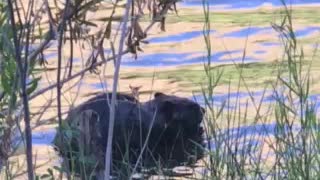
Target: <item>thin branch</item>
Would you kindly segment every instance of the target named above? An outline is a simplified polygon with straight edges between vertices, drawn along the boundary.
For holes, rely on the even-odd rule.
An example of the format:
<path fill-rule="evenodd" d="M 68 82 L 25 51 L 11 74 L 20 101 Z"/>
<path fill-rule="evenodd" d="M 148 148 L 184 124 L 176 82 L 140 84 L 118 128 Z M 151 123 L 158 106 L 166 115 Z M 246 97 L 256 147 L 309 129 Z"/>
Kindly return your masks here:
<path fill-rule="evenodd" d="M 105 60 L 107 61 L 101 61 L 94 64 L 90 67 L 88 67 L 69 77 L 65 79 L 61 80 L 60 84 L 63 84 L 72 80 L 78 77 L 78 76 L 82 76 L 84 74 L 88 71 L 95 67 L 101 66 L 103 64 L 116 58 L 117 56 L 115 57 L 111 57 L 107 59 Z M 45 88 L 38 91 L 29 97 L 29 100 L 31 100 L 48 91 L 56 87 L 57 87 L 57 83 L 55 83 Z M 121 55 L 127 54 L 129 51 L 127 50 L 123 52 L 122 51 Z"/>
<path fill-rule="evenodd" d="M 26 143 L 26 150 L 27 164 L 28 178 L 29 180 L 33 180 L 34 175 L 33 173 L 32 152 L 32 140 L 31 136 L 32 132 L 30 125 L 30 116 L 28 100 L 28 96 L 26 88 L 26 79 L 27 69 L 23 67 L 22 58 L 21 60 L 20 44 L 18 40 L 17 33 L 17 31 L 15 23 L 14 11 L 13 7 L 12 2 L 11 0 L 7 0 L 8 5 L 9 9 L 11 23 L 13 35 L 13 40 L 15 48 L 15 55 L 18 67 L 20 72 L 21 94 L 23 100 L 24 114 L 25 125 Z"/>
<path fill-rule="evenodd" d="M 110 114 L 109 119 L 108 135 L 106 151 L 105 162 L 105 175 L 104 179 L 109 180 L 110 178 L 110 172 L 112 163 L 111 158 L 112 152 L 112 148 L 113 132 L 115 116 L 115 111 L 116 95 L 119 76 L 121 61 L 123 51 L 123 47 L 125 43 L 126 34 L 128 18 L 129 18 L 129 14 L 131 3 L 132 0 L 128 0 L 126 6 L 125 15 L 124 13 L 123 20 L 123 25 L 120 38 L 120 41 L 118 54 L 119 54 L 117 58 L 113 81 L 113 88 L 111 100 Z"/>
<path fill-rule="evenodd" d="M 49 31 L 47 36 L 46 38 L 39 46 L 36 50 L 32 51 L 28 57 L 28 62 L 32 61 L 34 59 L 47 47 L 51 40 L 53 40 L 53 36 L 54 37 L 51 32 L 52 31 Z"/>
<path fill-rule="evenodd" d="M 122 56 L 130 52 L 129 49 L 128 49 L 115 56 L 110 57 L 108 58 L 104 61 L 97 62 L 91 65 L 91 66 L 84 69 L 75 74 L 74 74 L 66 79 L 62 80 L 63 81 L 59 82 L 63 84 L 72 80 L 79 76 L 81 76 L 92 69 L 102 65 L 112 60 L 115 60 L 118 56 Z M 47 87 L 40 90 L 39 90 L 29 97 L 29 100 L 33 99 L 42 94 L 54 88 L 59 84 L 55 83 Z M 153 20 L 144 31 L 146 33 L 154 26 L 157 21 L 155 20 Z M 169 8 L 173 3 L 172 3 L 166 7 L 160 14 L 160 17 L 164 16 L 166 12 L 167 12 Z M 44 41 L 43 46 L 44 48 L 46 43 Z"/>
<path fill-rule="evenodd" d="M 66 0 L 66 5 L 63 13 L 63 17 L 62 21 L 58 30 L 59 31 L 58 48 L 58 59 L 57 78 L 57 106 L 58 118 L 60 134 L 62 130 L 61 128 L 62 124 L 61 105 L 61 89 L 63 85 L 64 84 L 60 83 L 61 79 L 61 72 L 62 54 L 62 50 L 63 36 L 66 23 L 67 19 L 67 14 L 69 9 L 70 1 L 68 0 Z"/>

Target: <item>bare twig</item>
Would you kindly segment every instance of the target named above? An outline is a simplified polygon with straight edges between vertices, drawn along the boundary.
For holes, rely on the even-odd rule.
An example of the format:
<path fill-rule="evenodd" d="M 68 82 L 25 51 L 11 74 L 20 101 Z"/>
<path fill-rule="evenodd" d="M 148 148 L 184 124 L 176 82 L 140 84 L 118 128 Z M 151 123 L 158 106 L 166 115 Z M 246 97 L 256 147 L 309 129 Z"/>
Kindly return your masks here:
<path fill-rule="evenodd" d="M 108 137 L 106 150 L 105 163 L 105 175 L 104 179 L 109 180 L 110 178 L 110 171 L 112 163 L 111 159 L 112 149 L 113 129 L 114 126 L 115 112 L 116 94 L 119 76 L 120 67 L 121 61 L 121 55 L 123 52 L 123 47 L 125 42 L 127 26 L 127 22 L 129 17 L 129 13 L 131 4 L 131 0 L 128 0 L 126 6 L 125 15 L 124 13 L 123 21 L 123 25 L 120 38 L 119 50 L 118 53 L 119 54 L 117 58 L 113 81 L 113 88 L 111 100 L 110 114 L 109 119 Z"/>

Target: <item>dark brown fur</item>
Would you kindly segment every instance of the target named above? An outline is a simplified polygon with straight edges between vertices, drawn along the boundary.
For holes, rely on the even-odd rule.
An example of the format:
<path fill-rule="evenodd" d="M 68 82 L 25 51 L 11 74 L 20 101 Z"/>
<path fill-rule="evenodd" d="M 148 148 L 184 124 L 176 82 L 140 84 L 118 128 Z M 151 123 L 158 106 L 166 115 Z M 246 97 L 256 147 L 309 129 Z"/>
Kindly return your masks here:
<path fill-rule="evenodd" d="M 166 95 L 162 93 L 156 93 L 154 99 L 145 103 L 137 103 L 135 98 L 128 95 L 120 94 L 117 95 L 116 115 L 115 119 L 113 145 L 113 163 L 118 165 L 125 161 L 133 165 L 136 163 L 138 157 L 141 152 L 141 148 L 146 141 L 147 145 L 141 162 L 147 166 L 157 165 L 154 161 L 160 160 L 161 164 L 165 166 L 173 166 L 188 162 L 193 162 L 202 157 L 202 151 L 203 131 L 201 127 L 201 123 L 203 118 L 204 109 L 194 102 L 185 98 Z M 84 151 L 86 156 L 93 156 L 97 164 L 96 168 L 100 170 L 104 168 L 104 156 L 107 143 L 109 119 L 109 104 L 107 99 L 111 98 L 111 94 L 101 94 L 89 100 L 71 111 L 67 119 L 67 124 L 75 129 L 80 129 L 80 135 L 76 136 L 66 141 L 72 142 L 73 151 Z M 70 152 L 63 151 L 63 144 L 55 142 L 58 151 L 64 156 L 70 156 Z M 150 127 L 152 127 L 150 137 L 148 134 Z M 82 112 L 87 112 L 86 119 Z M 80 166 L 78 172 L 83 174 Z M 55 138 L 59 140 L 59 132 Z M 76 120 L 79 115 L 81 120 Z"/>

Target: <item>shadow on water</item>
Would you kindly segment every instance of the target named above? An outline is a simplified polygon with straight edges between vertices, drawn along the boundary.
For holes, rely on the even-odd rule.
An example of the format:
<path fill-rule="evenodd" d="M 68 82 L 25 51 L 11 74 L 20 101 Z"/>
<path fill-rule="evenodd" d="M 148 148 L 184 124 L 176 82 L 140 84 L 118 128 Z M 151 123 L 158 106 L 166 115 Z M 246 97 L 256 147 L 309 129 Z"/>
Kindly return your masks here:
<path fill-rule="evenodd" d="M 233 9 L 252 8 L 256 8 L 265 4 L 270 4 L 274 6 L 278 7 L 283 5 L 281 1 L 279 0 L 254 0 L 246 1 L 228 0 L 209 0 L 209 4 L 212 6 L 223 6 L 227 7 L 224 9 Z M 288 5 L 290 4 L 295 5 L 308 4 L 312 4 L 319 3 L 319 0 L 295 0 L 293 1 L 285 1 Z M 202 6 L 202 1 L 200 0 L 185 0 L 184 2 L 183 0 L 183 5 L 190 6 Z"/>
<path fill-rule="evenodd" d="M 203 36 L 203 31 L 192 31 L 190 32 L 186 32 L 173 35 L 166 36 L 164 37 L 158 37 L 150 38 L 148 41 L 148 42 L 153 43 L 173 43 L 186 41 L 191 39 L 194 38 L 198 37 Z M 216 31 L 212 30 L 209 32 L 212 33 Z"/>
<path fill-rule="evenodd" d="M 107 86 L 108 85 L 104 82 L 97 82 L 99 83 L 95 83 L 85 84 L 88 85 L 92 88 L 96 90 L 106 90 Z"/>
<path fill-rule="evenodd" d="M 50 53 L 44 54 L 44 58 L 47 60 L 54 59 L 58 59 L 58 53 L 57 52 L 54 52 Z"/>
<path fill-rule="evenodd" d="M 241 38 L 249 36 L 254 35 L 261 32 L 272 32 L 272 28 L 270 27 L 247 27 L 239 30 L 224 34 L 223 37 L 234 37 L 238 38 L 242 37 Z"/>
<path fill-rule="evenodd" d="M 229 37 L 242 38 L 260 33 L 267 33 L 276 32 L 270 27 L 247 27 L 242 29 L 228 33 L 224 34 L 223 37 Z M 296 30 L 295 29 L 295 34 L 297 38 L 301 38 L 306 37 L 312 34 L 320 31 L 320 27 L 316 26 L 310 26 L 302 29 Z M 262 43 L 259 44 L 268 46 L 269 44 Z M 279 45 L 277 44 L 270 44 L 271 45 Z"/>
<path fill-rule="evenodd" d="M 274 42 L 263 42 L 259 43 L 259 44 L 266 47 L 276 46 L 280 46 L 281 44 L 282 43 Z"/>
<path fill-rule="evenodd" d="M 237 107 L 237 105 L 233 103 L 238 99 L 241 101 L 237 104 L 241 106 L 246 106 L 247 104 L 247 100 L 249 100 L 249 105 L 250 103 L 250 97 L 254 98 L 257 102 L 256 103 L 260 102 L 265 103 L 270 103 L 275 102 L 275 98 L 273 94 L 267 91 L 266 92 L 262 91 L 257 91 L 255 92 L 251 92 L 250 94 L 247 92 L 238 92 L 226 94 L 214 94 L 212 98 L 212 99 L 207 98 L 207 100 L 202 94 L 200 95 L 196 95 L 192 97 L 192 99 L 201 105 L 204 106 L 206 101 L 206 99 L 209 103 L 215 106 L 220 106 L 220 108 L 223 104 L 225 108 L 233 109 Z"/>
<path fill-rule="evenodd" d="M 46 53 L 43 55 L 45 60 L 58 60 L 58 53 L 56 52 L 52 52 L 50 53 Z M 81 59 L 76 57 L 73 57 L 73 62 L 81 62 Z M 62 55 L 62 59 L 67 59 L 70 57 L 63 57 Z"/>
<path fill-rule="evenodd" d="M 187 59 L 189 59 L 187 58 L 193 54 L 191 53 L 154 53 L 156 54 L 145 55 L 139 56 L 137 60 L 135 60 L 132 58 L 124 58 L 122 62 L 122 65 L 127 66 L 141 66 L 145 67 L 156 66 L 166 66 L 179 65 L 184 64 L 184 60 Z"/>
<path fill-rule="evenodd" d="M 268 52 L 264 50 L 263 50 L 257 50 L 253 52 L 256 54 L 264 54 Z"/>
<path fill-rule="evenodd" d="M 186 65 L 199 64 L 203 63 L 207 61 L 207 56 L 194 56 L 200 53 L 157 53 L 155 54 L 141 56 L 136 60 L 126 58 L 122 61 L 122 65 L 124 66 L 135 67 L 164 67 L 173 66 Z M 233 51 L 223 51 L 212 54 L 212 55 L 211 59 L 212 63 L 221 64 L 225 63 L 242 62 L 242 58 L 232 58 L 232 54 L 239 53 L 243 52 L 240 50 L 235 50 Z M 244 62 L 256 62 L 259 60 L 252 57 L 245 57 Z M 222 58 L 225 56 L 231 56 L 231 58 L 226 58 L 228 59 Z"/>
<path fill-rule="evenodd" d="M 280 100 L 283 102 L 288 100 L 288 97 L 286 97 L 280 94 L 276 94 L 275 92 L 271 91 L 257 91 L 249 93 L 245 92 L 232 92 L 228 94 L 214 94 L 211 100 L 208 96 L 205 98 L 202 94 L 191 97 L 189 98 L 203 106 L 207 105 L 206 101 L 211 105 L 219 107 L 224 106 L 225 108 L 234 109 L 239 107 L 239 105 L 243 107 L 252 105 L 252 102 L 251 97 L 254 99 L 255 103 L 270 104 Z M 314 107 L 316 112 L 320 114 L 320 94 L 317 94 L 313 95 L 309 95 L 308 100 L 313 106 Z M 293 101 L 295 107 L 299 105 L 299 100 L 297 99 Z M 236 100 L 240 100 L 237 102 L 236 104 Z"/>
<path fill-rule="evenodd" d="M 312 34 L 313 33 L 320 32 L 320 27 L 318 26 L 309 26 L 311 27 L 307 27 L 303 29 L 297 30 L 296 30 L 294 34 L 295 34 L 295 36 L 299 38 L 304 37 L 306 37 Z"/>
<path fill-rule="evenodd" d="M 35 145 L 52 145 L 52 143 L 56 134 L 56 130 L 55 129 L 52 129 L 48 130 L 40 132 L 33 132 L 32 135 L 32 143 Z"/>

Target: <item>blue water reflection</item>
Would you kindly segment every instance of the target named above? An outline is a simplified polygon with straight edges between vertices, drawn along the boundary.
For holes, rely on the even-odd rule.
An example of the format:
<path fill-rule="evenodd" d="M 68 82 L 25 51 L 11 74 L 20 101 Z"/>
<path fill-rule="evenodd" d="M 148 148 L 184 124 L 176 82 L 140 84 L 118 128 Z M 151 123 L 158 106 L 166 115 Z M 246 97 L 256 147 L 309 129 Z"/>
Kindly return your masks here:
<path fill-rule="evenodd" d="M 225 37 L 244 38 L 246 38 L 245 37 L 257 34 L 261 32 L 265 32 L 270 33 L 274 31 L 271 27 L 247 27 L 239 30 L 227 33 L 222 36 Z M 310 26 L 302 29 L 296 30 L 294 32 L 296 37 L 299 38 L 307 37 L 313 33 L 320 32 L 320 26 Z M 281 44 L 277 42 L 262 42 L 258 44 L 260 44 L 264 46 L 278 46 Z"/>
<path fill-rule="evenodd" d="M 135 60 L 131 58 L 125 57 L 122 62 L 122 65 L 132 67 L 161 67 L 172 66 L 185 65 L 198 64 L 202 63 L 207 62 L 207 56 L 194 56 L 198 54 L 194 53 L 156 53 L 158 54 L 143 55 L 139 56 L 137 60 Z M 241 59 L 243 58 L 232 58 L 232 55 L 237 53 L 241 53 L 243 51 L 239 50 L 235 50 L 231 51 L 223 51 L 212 54 L 211 58 L 211 62 L 214 63 L 222 63 L 243 62 L 241 61 L 248 62 L 255 62 L 259 60 L 257 59 L 249 56 L 244 58 L 244 60 Z M 223 58 L 226 56 L 228 58 Z"/>
<path fill-rule="evenodd" d="M 273 46 L 280 46 L 281 44 L 282 43 L 274 42 L 262 42 L 258 44 L 260 44 L 260 45 L 268 47 Z"/>
<path fill-rule="evenodd" d="M 247 102 L 243 102 L 242 100 L 249 100 L 249 106 L 251 101 L 251 96 L 255 101 L 257 103 L 274 103 L 279 101 L 284 102 L 288 102 L 288 97 L 278 92 L 277 93 L 272 91 L 257 91 L 253 92 L 232 92 L 228 94 L 213 94 L 213 96 L 210 100 L 210 97 L 205 97 L 201 94 L 199 95 L 195 95 L 189 98 L 204 106 L 208 103 L 219 107 L 221 107 L 223 104 L 225 108 L 229 108 L 232 109 L 236 108 L 236 105 L 245 106 L 247 105 Z M 309 104 L 310 102 L 313 108 L 314 107 L 316 112 L 319 112 L 320 104 L 320 94 L 315 94 L 313 95 L 309 95 L 308 100 Z M 299 99 L 295 99 L 292 105 L 298 107 L 299 103 Z M 236 104 L 234 104 L 236 99 L 238 99 L 241 101 Z"/>
<path fill-rule="evenodd" d="M 228 94 L 214 94 L 212 98 L 208 97 L 204 97 L 202 94 L 193 96 L 192 99 L 198 103 L 203 106 L 205 106 L 206 102 L 206 101 L 215 106 L 220 106 L 221 108 L 222 104 L 225 108 L 233 109 L 237 107 L 237 105 L 243 106 L 247 106 L 247 103 L 242 101 L 243 99 L 248 100 L 250 105 L 250 99 L 251 97 L 257 101 L 257 102 L 268 103 L 275 102 L 276 98 L 276 96 L 272 93 L 269 92 L 271 91 L 257 91 L 255 92 L 251 92 L 250 94 L 247 92 L 232 92 Z M 241 101 L 239 103 L 235 104 L 234 103 L 237 98 Z"/>
<path fill-rule="evenodd" d="M 313 33 L 319 32 L 320 31 L 320 27 L 316 26 L 309 26 L 311 27 L 302 28 L 304 29 L 296 30 L 295 33 L 296 37 L 301 38 L 301 37 L 305 37 L 311 35 Z"/>
<path fill-rule="evenodd" d="M 58 60 L 58 53 L 56 52 L 51 52 L 49 53 L 45 53 L 43 56 L 45 60 Z M 81 59 L 77 57 L 73 57 L 73 62 L 80 62 L 81 60 Z M 68 57 L 62 57 L 63 59 L 66 58 L 70 58 Z"/>
<path fill-rule="evenodd" d="M 270 32 L 272 31 L 272 28 L 270 27 L 247 27 L 239 30 L 224 34 L 223 36 L 226 37 L 237 37 L 235 38 L 245 37 L 257 34 L 258 33 L 263 31 Z"/>
<path fill-rule="evenodd" d="M 172 43 L 177 42 L 181 42 L 185 41 L 198 37 L 203 36 L 203 31 L 193 31 L 189 32 L 185 32 L 177 34 L 167 36 L 163 37 L 156 37 L 148 39 L 149 42 L 152 43 L 167 43 L 171 42 Z M 216 31 L 212 30 L 209 32 L 212 33 Z"/>
<path fill-rule="evenodd" d="M 278 0 L 250 0 L 246 1 L 228 0 L 209 0 L 209 4 L 213 6 L 226 6 L 226 9 L 232 9 L 251 8 L 255 8 L 263 5 L 264 4 L 270 4 L 274 6 L 281 6 L 283 5 L 282 1 Z M 293 5 L 310 4 L 319 3 L 320 1 L 318 0 L 284 0 L 284 1 L 287 5 L 291 4 Z M 202 1 L 200 0 L 184 0 L 183 3 L 183 4 L 188 6 L 189 5 L 193 6 L 196 5 L 202 5 Z"/>
<path fill-rule="evenodd" d="M 96 90 L 106 90 L 107 86 L 108 85 L 104 82 L 99 82 L 97 83 L 92 83 L 88 84 L 90 87 Z"/>
<path fill-rule="evenodd" d="M 268 52 L 264 50 L 258 50 L 253 52 L 255 53 L 253 54 L 264 54 Z"/>
<path fill-rule="evenodd" d="M 256 54 L 264 54 L 268 51 L 262 50 L 257 50 L 253 52 Z"/>
<path fill-rule="evenodd" d="M 32 135 L 32 143 L 35 145 L 51 145 L 53 141 L 56 134 L 56 129 L 51 129 L 49 130 L 48 130 L 40 132 L 33 132 Z"/>
<path fill-rule="evenodd" d="M 53 53 L 48 53 L 44 54 L 44 59 L 48 60 L 53 59 L 58 59 L 58 53 L 56 52 L 51 52 Z"/>

